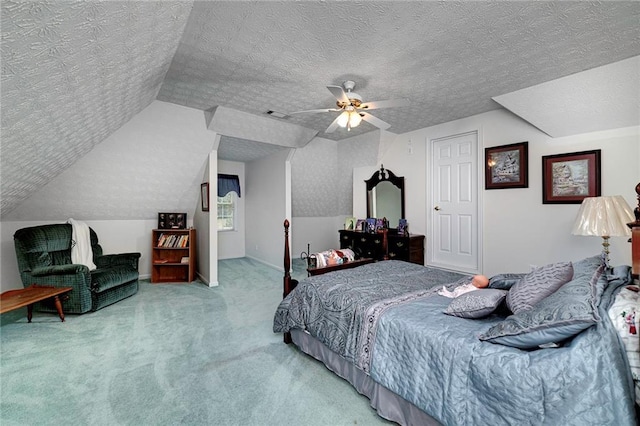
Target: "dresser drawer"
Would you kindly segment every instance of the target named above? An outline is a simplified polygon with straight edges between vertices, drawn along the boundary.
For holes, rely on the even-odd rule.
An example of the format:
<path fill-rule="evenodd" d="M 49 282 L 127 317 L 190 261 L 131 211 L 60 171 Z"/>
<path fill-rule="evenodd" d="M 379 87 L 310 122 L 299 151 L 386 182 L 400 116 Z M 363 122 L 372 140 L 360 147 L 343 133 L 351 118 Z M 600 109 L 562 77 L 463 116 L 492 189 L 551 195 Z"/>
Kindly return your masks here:
<path fill-rule="evenodd" d="M 378 260 L 384 259 L 387 253 L 389 259 L 396 260 L 408 261 L 419 264 L 424 264 L 424 235 L 413 234 L 408 236 L 399 235 L 391 229 L 387 235 L 387 247 L 385 252 L 384 243 L 384 234 L 380 233 L 365 233 L 360 231 L 346 230 L 340 230 L 340 242 L 341 248 L 351 248 L 355 253 L 357 257 L 369 257 Z"/>

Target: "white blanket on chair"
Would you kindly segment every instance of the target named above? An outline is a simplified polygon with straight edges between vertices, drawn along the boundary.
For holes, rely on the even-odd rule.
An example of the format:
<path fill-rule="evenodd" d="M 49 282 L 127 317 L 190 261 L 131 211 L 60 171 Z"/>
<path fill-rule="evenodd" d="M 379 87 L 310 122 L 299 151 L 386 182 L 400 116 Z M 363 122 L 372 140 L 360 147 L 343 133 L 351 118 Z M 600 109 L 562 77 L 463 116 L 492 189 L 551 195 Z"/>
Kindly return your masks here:
<path fill-rule="evenodd" d="M 90 239 L 90 231 L 88 225 L 85 223 L 69 218 L 67 222 L 72 225 L 72 234 L 71 259 L 73 264 L 82 264 L 87 266 L 90 270 L 94 270 L 97 268 L 93 261 L 93 256 Z"/>

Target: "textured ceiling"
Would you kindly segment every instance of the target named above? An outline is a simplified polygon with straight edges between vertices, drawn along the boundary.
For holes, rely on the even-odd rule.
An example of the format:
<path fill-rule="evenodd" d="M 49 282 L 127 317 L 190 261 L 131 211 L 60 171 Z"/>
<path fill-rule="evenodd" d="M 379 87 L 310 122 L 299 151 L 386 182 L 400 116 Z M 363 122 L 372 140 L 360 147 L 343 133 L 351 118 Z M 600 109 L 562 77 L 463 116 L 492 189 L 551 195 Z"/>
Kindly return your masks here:
<path fill-rule="evenodd" d="M 366 101 L 399 98 L 410 98 L 411 106 L 377 110 L 371 113 L 392 125 L 389 131 L 398 134 L 499 108 L 492 97 L 640 54 L 640 4 L 636 2 L 358 2 L 196 2 L 157 99 L 201 109 L 222 105 L 257 114 L 272 110 L 283 112 L 334 107 L 336 102 L 325 85 L 338 85 L 348 78 L 356 82 L 356 90 Z M 338 113 L 296 114 L 286 120 L 323 132 Z M 337 140 L 375 129 L 370 124 L 365 123 L 348 133 L 343 129 L 319 136 Z"/>
<path fill-rule="evenodd" d="M 271 155 L 283 149 L 287 149 L 286 147 L 243 139 L 225 136 L 221 136 L 220 143 L 218 149 L 218 158 L 230 161 L 244 162 L 248 162 Z"/>
<path fill-rule="evenodd" d="M 54 1 L 34 2 L 1 0 L 1 53 L 2 57 L 1 98 L 2 113 L 1 168 L 2 173 L 0 211 L 3 216 L 82 157 L 147 106 L 155 99 L 176 49 L 193 4 L 181 2 L 71 2 Z"/>
<path fill-rule="evenodd" d="M 268 109 L 283 112 L 332 107 L 335 101 L 324 86 L 354 79 L 357 91 L 366 101 L 405 97 L 412 101 L 409 107 L 376 110 L 371 113 L 391 124 L 390 132 L 401 133 L 499 108 L 491 98 L 640 54 L 640 2 L 364 2 L 305 1 L 301 2 L 231 1 L 139 1 L 71 2 L 54 0 L 33 2 L 1 0 L 2 78 L 1 215 L 12 209 L 83 156 L 156 99 L 203 110 L 219 105 L 262 116 Z M 343 128 L 328 136 L 322 132 L 335 117 L 330 113 L 293 116 L 284 120 L 321 132 L 321 137 L 340 139 L 375 130 L 368 122 L 348 133 Z"/>

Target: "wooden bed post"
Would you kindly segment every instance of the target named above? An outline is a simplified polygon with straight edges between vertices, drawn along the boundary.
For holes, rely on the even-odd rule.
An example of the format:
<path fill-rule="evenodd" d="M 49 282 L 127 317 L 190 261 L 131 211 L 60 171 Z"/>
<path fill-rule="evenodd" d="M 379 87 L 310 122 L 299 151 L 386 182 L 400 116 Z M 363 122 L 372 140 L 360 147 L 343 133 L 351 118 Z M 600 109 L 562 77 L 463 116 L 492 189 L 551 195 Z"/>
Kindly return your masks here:
<path fill-rule="evenodd" d="M 298 283 L 298 281 L 292 279 L 290 274 L 291 262 L 289 243 L 289 231 L 290 223 L 286 218 L 284 221 L 285 238 L 284 253 L 284 267 L 283 290 L 283 298 L 287 296 L 294 289 Z M 291 336 L 289 332 L 284 332 L 284 342 L 288 344 L 292 342 Z"/>
<path fill-rule="evenodd" d="M 632 235 L 631 239 L 632 247 L 632 274 L 634 278 L 640 278 L 640 183 L 638 183 L 635 188 L 637 196 L 638 203 L 634 210 L 635 221 L 627 224 L 627 226 L 631 229 Z"/>

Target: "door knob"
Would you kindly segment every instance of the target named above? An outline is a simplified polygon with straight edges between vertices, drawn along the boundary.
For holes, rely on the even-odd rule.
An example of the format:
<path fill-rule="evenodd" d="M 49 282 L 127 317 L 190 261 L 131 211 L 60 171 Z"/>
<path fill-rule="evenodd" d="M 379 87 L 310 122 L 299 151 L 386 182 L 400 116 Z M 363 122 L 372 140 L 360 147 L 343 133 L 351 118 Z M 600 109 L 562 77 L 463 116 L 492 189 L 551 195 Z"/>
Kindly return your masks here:
<path fill-rule="evenodd" d="M 435 206 L 434 209 L 435 211 L 439 211 L 442 209 L 438 206 Z"/>

